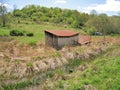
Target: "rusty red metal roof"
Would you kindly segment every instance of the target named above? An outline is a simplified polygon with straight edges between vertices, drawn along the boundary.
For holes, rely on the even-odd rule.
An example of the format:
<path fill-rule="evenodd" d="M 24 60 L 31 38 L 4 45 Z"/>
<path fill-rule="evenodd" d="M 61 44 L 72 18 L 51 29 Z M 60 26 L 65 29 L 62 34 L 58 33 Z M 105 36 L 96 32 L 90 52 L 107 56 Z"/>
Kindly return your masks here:
<path fill-rule="evenodd" d="M 78 43 L 82 45 L 90 42 L 91 38 L 91 37 L 87 35 L 84 35 L 80 36 L 80 37 L 78 41 Z"/>
<path fill-rule="evenodd" d="M 52 34 L 56 36 L 71 36 L 78 35 L 80 33 L 69 30 L 46 30 L 44 31 Z"/>

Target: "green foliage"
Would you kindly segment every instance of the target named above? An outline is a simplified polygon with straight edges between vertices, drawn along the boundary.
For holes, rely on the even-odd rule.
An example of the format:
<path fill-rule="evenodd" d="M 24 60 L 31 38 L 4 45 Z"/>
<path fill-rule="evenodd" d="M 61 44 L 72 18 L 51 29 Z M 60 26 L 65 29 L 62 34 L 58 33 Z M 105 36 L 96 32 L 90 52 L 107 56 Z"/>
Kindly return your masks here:
<path fill-rule="evenodd" d="M 110 34 L 110 36 L 116 37 L 120 37 L 120 36 L 119 32 L 118 34 Z"/>
<path fill-rule="evenodd" d="M 62 81 L 59 81 L 58 83 L 58 87 L 61 89 L 65 88 L 64 87 L 64 83 L 63 85 Z"/>
<path fill-rule="evenodd" d="M 51 78 L 54 76 L 54 72 L 53 71 L 49 71 L 47 72 L 46 73 L 46 77 Z"/>
<path fill-rule="evenodd" d="M 22 16 L 22 12 L 18 11 L 20 10 L 15 10 L 13 14 L 14 14 L 15 17 L 21 17 Z"/>
<path fill-rule="evenodd" d="M 14 29 L 10 31 L 10 35 L 13 36 L 24 36 L 24 32 L 25 31 L 21 30 Z"/>
<path fill-rule="evenodd" d="M 24 36 L 20 37 L 11 37 L 13 38 L 19 42 L 22 43 L 27 43 L 28 44 L 33 41 L 44 43 L 45 37 L 44 30 L 48 29 L 49 30 L 53 29 L 57 30 L 57 29 L 61 30 L 65 30 L 66 28 L 61 25 L 57 25 L 50 23 L 45 22 L 40 24 L 36 24 L 32 22 L 28 21 L 29 24 L 26 25 L 26 23 L 25 25 L 26 21 L 21 20 L 21 22 L 19 25 L 18 22 L 15 26 L 15 24 L 12 24 L 12 27 L 17 29 L 18 31 L 20 27 L 21 30 L 26 30 L 24 32 Z M 30 32 L 34 34 L 34 36 L 33 37 L 29 37 L 25 35 L 28 33 Z M 0 31 L 2 34 L 2 31 L 8 33 L 9 36 L 9 31 L 11 30 L 7 29 L 3 29 Z M 25 24 L 22 24 L 23 23 Z"/>
<path fill-rule="evenodd" d="M 29 5 L 20 10 L 16 10 L 14 11 L 14 15 L 15 17 L 19 17 L 24 19 L 24 18 L 28 19 L 27 15 L 28 16 L 32 19 L 32 20 L 36 22 L 36 21 L 38 22 L 42 21 L 40 22 L 50 22 L 58 24 L 59 23 L 70 24 L 70 26 L 73 22 L 74 21 L 76 22 L 77 26 L 77 27 L 73 25 L 73 27 L 77 28 L 81 28 L 84 24 L 88 18 L 88 16 L 87 18 L 88 14 L 82 13 L 80 13 L 76 10 L 63 9 L 63 10 L 59 8 L 50 8 L 38 6 L 33 5 Z"/>
<path fill-rule="evenodd" d="M 56 81 L 55 85 L 57 84 L 58 86 L 54 87 L 55 90 L 60 88 L 59 86 L 62 86 L 62 90 L 83 90 L 83 87 L 86 85 L 90 86 L 89 88 L 93 90 L 93 88 L 95 88 L 99 90 L 119 90 L 120 88 L 120 71 L 119 67 L 120 69 L 119 63 L 120 65 L 120 52 L 119 52 L 115 54 L 116 50 L 120 49 L 120 46 L 115 46 L 111 48 L 106 52 L 106 53 L 100 56 L 94 60 L 93 59 L 90 63 L 89 61 L 89 69 L 88 67 L 85 71 L 81 72 L 80 71 L 76 72 L 73 72 L 71 77 L 70 79 L 65 80 L 67 81 L 62 80 L 59 82 L 60 81 Z M 67 85 L 67 87 L 65 87 L 63 86 Z M 76 78 L 71 78 L 73 77 L 74 77 Z M 113 54 L 114 52 L 114 56 Z"/>
<path fill-rule="evenodd" d="M 26 36 L 33 37 L 35 35 L 32 33 L 27 33 Z"/>
<path fill-rule="evenodd" d="M 73 21 L 73 23 L 71 25 L 72 28 L 78 28 L 79 27 L 77 21 Z"/>
<path fill-rule="evenodd" d="M 54 54 L 54 57 L 60 57 L 61 55 L 62 54 L 58 51 L 57 50 Z"/>
<path fill-rule="evenodd" d="M 0 28 L 0 36 L 9 36 L 9 30 L 3 29 L 5 28 Z"/>
<path fill-rule="evenodd" d="M 6 57 L 5 62 L 10 62 L 10 60 L 11 59 L 7 58 Z"/>
<path fill-rule="evenodd" d="M 87 27 L 91 27 L 91 26 L 96 28 L 98 33 L 99 32 L 100 32 L 104 34 L 104 35 L 113 34 L 119 34 L 120 32 L 119 27 L 120 29 L 120 26 L 117 24 L 120 24 L 120 17 L 113 17 L 115 16 L 109 17 L 105 14 L 99 14 L 101 15 L 96 16 L 98 15 L 91 16 L 85 24 Z"/>
<path fill-rule="evenodd" d="M 35 40 L 33 40 L 29 42 L 29 45 L 33 45 L 31 46 L 36 45 L 37 41 Z"/>
<path fill-rule="evenodd" d="M 70 18 L 67 18 L 66 23 L 70 25 L 71 25 L 74 20 L 72 17 L 68 17 Z M 73 27 L 74 27 L 74 26 L 73 25 Z"/>
<path fill-rule="evenodd" d="M 58 24 L 63 24 L 68 26 L 69 27 L 80 29 L 82 29 L 86 27 L 90 27 L 91 30 L 91 27 L 95 27 L 98 33 L 99 32 L 100 32 L 104 34 L 120 34 L 120 29 L 119 31 L 120 25 L 120 16 L 112 16 L 110 17 L 105 14 L 96 14 L 98 13 L 94 10 L 92 10 L 90 15 L 87 15 L 89 14 L 79 12 L 76 10 L 63 9 L 55 7 L 56 8 L 50 8 L 34 5 L 28 5 L 26 6 L 20 10 L 18 9 L 14 10 L 13 13 L 9 13 L 7 16 L 11 17 L 11 21 L 16 20 L 14 21 L 18 21 L 18 24 L 22 23 L 25 20 L 34 22 L 38 24 L 40 24 L 44 22 L 48 22 Z M 93 31 L 88 29 L 87 33 L 92 33 Z M 1 22 L 3 18 L 1 16 Z M 7 18 L 3 19 L 6 21 Z"/>
<path fill-rule="evenodd" d="M 3 90 L 10 90 L 21 89 L 32 84 L 33 83 L 29 80 L 27 81 L 26 81 L 14 84 L 3 85 L 1 86 L 5 89 Z"/>
<path fill-rule="evenodd" d="M 86 27 L 82 29 L 86 32 L 88 33 L 86 34 L 93 35 L 94 35 L 96 31 L 97 31 L 95 27 Z"/>
<path fill-rule="evenodd" d="M 20 60 L 16 60 L 14 61 L 15 65 L 16 65 L 20 64 Z"/>
<path fill-rule="evenodd" d="M 0 6 L 0 18 L 2 26 L 5 27 L 6 26 L 7 18 L 8 20 L 7 15 L 7 7 L 3 4 L 5 4 L 5 2 L 1 0 L 0 3 L 1 3 Z"/>
<path fill-rule="evenodd" d="M 30 62 L 25 65 L 28 67 L 32 67 L 34 65 L 32 64 L 34 63 Z"/>

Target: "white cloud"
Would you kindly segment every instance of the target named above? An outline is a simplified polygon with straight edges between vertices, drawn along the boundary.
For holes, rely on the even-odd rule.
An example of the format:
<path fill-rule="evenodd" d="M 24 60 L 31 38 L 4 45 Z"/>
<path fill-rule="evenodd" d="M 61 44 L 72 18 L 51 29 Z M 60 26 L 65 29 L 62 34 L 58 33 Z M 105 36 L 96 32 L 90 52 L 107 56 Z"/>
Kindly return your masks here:
<path fill-rule="evenodd" d="M 120 10 L 120 1 L 118 0 L 106 0 L 105 4 L 97 4 L 91 5 L 87 7 L 82 8 L 82 11 L 85 12 L 89 13 L 91 10 L 95 10 L 99 13 L 113 12 L 119 12 Z"/>
<path fill-rule="evenodd" d="M 68 2 L 65 0 L 56 0 L 54 4 L 66 4 Z"/>
<path fill-rule="evenodd" d="M 5 3 L 3 4 L 0 3 L 0 5 L 5 6 L 8 10 L 12 10 L 14 8 L 8 4 Z"/>

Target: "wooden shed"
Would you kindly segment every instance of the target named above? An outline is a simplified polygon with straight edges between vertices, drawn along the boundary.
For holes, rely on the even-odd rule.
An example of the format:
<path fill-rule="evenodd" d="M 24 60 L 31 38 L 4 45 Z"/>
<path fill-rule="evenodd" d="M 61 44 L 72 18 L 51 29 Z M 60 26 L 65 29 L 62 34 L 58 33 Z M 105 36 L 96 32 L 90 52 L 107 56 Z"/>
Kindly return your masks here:
<path fill-rule="evenodd" d="M 58 50 L 65 46 L 76 46 L 78 43 L 79 33 L 77 32 L 72 31 L 68 30 L 46 30 L 45 33 L 45 44 L 48 46 L 50 46 Z"/>

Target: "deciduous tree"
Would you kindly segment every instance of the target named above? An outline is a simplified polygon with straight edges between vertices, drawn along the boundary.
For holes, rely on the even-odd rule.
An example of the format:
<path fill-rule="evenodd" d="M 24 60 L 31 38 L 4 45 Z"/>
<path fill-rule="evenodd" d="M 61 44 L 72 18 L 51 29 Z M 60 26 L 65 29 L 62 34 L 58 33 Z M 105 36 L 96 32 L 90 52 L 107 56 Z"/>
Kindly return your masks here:
<path fill-rule="evenodd" d="M 8 1 L 4 0 L 0 0 L 0 15 L 2 23 L 2 26 L 5 27 L 6 25 L 7 17 L 6 13 L 7 15 L 7 10 L 5 2 L 6 3 Z"/>

